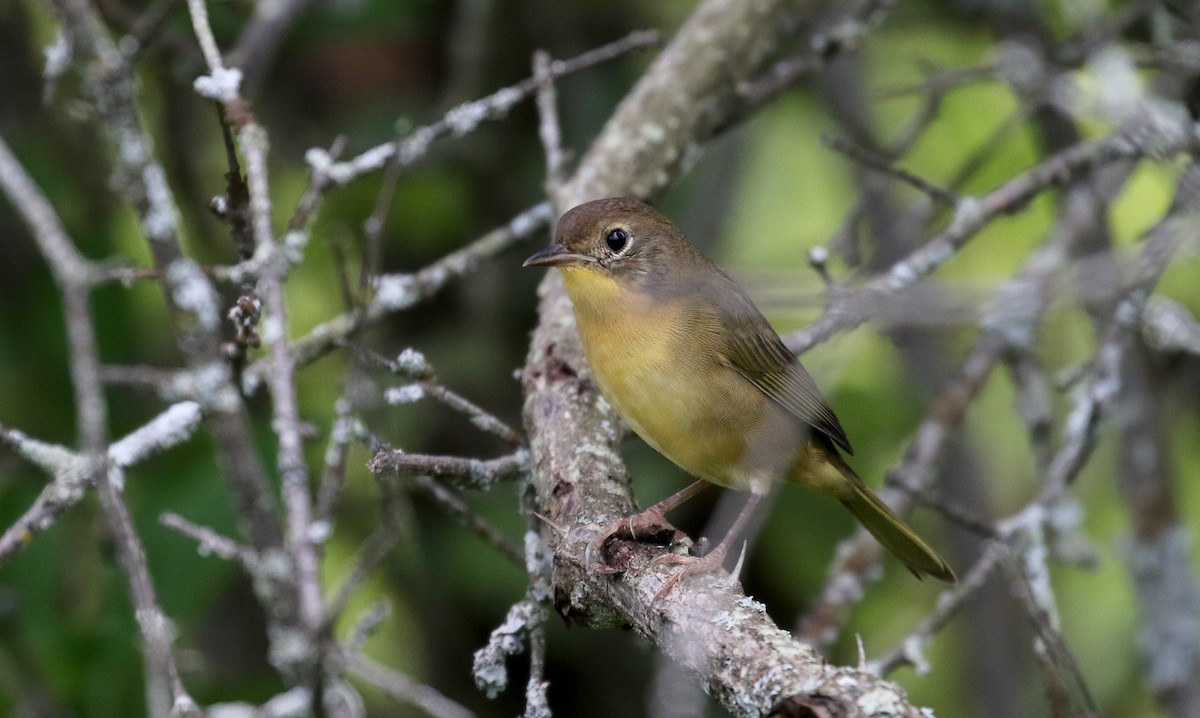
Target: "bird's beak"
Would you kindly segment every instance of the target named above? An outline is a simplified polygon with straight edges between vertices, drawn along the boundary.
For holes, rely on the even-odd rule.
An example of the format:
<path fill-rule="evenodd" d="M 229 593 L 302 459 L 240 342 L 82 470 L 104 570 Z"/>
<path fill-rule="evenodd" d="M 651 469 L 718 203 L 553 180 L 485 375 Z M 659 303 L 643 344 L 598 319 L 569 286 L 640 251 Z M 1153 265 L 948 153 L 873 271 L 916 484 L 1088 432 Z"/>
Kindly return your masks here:
<path fill-rule="evenodd" d="M 577 266 L 589 261 L 589 257 L 571 252 L 562 243 L 555 243 L 525 259 L 522 267 L 548 267 Z"/>

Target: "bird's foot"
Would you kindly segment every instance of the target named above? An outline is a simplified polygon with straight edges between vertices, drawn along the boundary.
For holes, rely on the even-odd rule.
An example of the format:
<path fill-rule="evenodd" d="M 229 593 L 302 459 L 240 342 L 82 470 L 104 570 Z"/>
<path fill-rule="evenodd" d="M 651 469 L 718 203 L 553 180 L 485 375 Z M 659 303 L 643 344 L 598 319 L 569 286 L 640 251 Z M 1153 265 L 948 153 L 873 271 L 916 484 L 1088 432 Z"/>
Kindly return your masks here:
<path fill-rule="evenodd" d="M 664 512 L 656 505 L 640 513 L 614 520 L 604 527 L 588 547 L 586 560 L 595 572 L 606 574 L 615 574 L 624 571 L 621 567 L 627 564 L 631 547 L 625 546 L 624 542 L 646 543 L 670 546 L 686 538 L 685 534 L 674 527 L 665 519 Z"/>
<path fill-rule="evenodd" d="M 673 590 L 680 580 L 688 576 L 720 572 L 723 568 L 726 556 L 727 542 L 723 542 L 711 551 L 701 556 L 678 554 L 666 554 L 655 559 L 653 563 L 665 563 L 676 564 L 680 566 L 664 583 L 651 602 L 652 607 Z M 735 566 L 730 574 L 730 585 L 737 585 L 746 550 L 744 545 Z"/>

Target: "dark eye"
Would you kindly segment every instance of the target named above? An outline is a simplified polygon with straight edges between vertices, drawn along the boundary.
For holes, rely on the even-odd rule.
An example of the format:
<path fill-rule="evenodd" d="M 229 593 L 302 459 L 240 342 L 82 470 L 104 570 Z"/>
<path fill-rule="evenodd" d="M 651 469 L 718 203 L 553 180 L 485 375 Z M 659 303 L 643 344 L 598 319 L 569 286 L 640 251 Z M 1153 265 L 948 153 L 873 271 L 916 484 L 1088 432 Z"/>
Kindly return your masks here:
<path fill-rule="evenodd" d="M 622 252 L 627 246 L 629 239 L 628 233 L 623 228 L 616 228 L 609 231 L 604 239 L 607 246 L 613 253 L 618 254 Z"/>

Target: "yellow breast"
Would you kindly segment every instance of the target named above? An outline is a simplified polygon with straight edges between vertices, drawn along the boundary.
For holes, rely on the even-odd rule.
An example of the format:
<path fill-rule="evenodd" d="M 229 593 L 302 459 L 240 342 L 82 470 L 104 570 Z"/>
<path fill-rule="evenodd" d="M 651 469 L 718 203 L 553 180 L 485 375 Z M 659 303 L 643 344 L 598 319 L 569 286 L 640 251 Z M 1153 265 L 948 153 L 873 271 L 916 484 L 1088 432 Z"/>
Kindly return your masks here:
<path fill-rule="evenodd" d="M 761 422 L 765 400 L 738 375 L 722 364 L 706 327 L 696 327 L 695 317 L 677 300 L 657 298 L 631 290 L 606 275 L 583 268 L 564 268 L 564 284 L 575 306 L 578 328 L 594 377 L 607 400 L 646 442 L 691 474 L 731 488 L 746 489 L 771 477 L 753 476 L 745 470 L 746 430 Z"/>

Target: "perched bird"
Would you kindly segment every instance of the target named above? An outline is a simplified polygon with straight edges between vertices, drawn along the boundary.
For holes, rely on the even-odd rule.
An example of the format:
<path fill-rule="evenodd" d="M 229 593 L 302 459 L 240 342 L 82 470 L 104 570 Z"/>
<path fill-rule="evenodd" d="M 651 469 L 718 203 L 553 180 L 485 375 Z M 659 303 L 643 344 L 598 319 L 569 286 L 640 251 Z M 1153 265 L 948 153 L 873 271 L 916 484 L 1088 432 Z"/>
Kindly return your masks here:
<path fill-rule="evenodd" d="M 928 575 L 953 583 L 955 574 L 946 562 L 866 486 L 838 452 L 853 453 L 845 432 L 812 379 L 742 289 L 702 253 L 662 214 L 635 198 L 610 198 L 585 203 L 566 212 L 558 223 L 553 244 L 528 258 L 523 266 L 558 267 L 573 307 L 586 356 L 600 390 L 631 428 L 651 446 L 695 477 L 720 486 L 750 492 L 750 498 L 725 538 L 692 570 L 710 570 L 719 567 L 727 548 L 770 485 L 779 477 L 836 498 L 918 578 Z M 698 482 L 635 517 L 652 522 L 706 485 Z"/>

